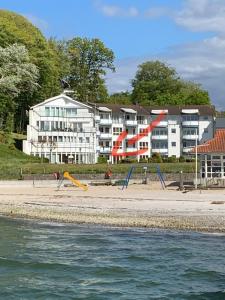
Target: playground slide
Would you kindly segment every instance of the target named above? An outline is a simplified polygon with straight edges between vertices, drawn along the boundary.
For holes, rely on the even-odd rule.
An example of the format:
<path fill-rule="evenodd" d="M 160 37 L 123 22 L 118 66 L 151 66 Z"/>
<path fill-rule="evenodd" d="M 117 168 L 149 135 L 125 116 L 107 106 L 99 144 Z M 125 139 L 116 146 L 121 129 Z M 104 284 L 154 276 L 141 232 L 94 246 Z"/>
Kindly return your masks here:
<path fill-rule="evenodd" d="M 69 172 L 64 172 L 64 178 L 66 178 L 70 180 L 74 185 L 84 190 L 85 191 L 89 190 L 88 189 L 88 186 L 86 184 L 82 184 L 81 182 L 70 175 Z"/>

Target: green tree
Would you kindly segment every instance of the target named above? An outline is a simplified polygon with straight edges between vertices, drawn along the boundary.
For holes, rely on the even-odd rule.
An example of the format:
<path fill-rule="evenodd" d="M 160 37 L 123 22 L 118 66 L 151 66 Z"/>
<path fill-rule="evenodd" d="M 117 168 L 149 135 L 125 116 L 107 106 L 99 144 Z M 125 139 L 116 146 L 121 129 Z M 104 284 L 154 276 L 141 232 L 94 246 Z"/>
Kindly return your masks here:
<path fill-rule="evenodd" d="M 108 101 L 109 103 L 118 104 L 128 104 L 126 105 L 132 104 L 131 99 L 131 94 L 127 91 L 125 92 L 121 92 L 115 93 L 109 96 Z"/>
<path fill-rule="evenodd" d="M 35 65 L 31 63 L 27 49 L 22 45 L 13 44 L 5 48 L 0 47 L 0 95 L 2 95 L 0 103 L 1 125 L 5 124 L 6 130 L 11 131 L 13 127 L 14 120 L 13 119 L 16 107 L 15 99 L 23 92 L 28 92 L 26 93 L 31 94 L 36 90 L 38 86 L 37 82 L 39 77 L 39 73 L 38 69 Z"/>
<path fill-rule="evenodd" d="M 113 66 L 114 55 L 111 49 L 106 48 L 103 42 L 98 39 L 75 38 L 67 42 L 67 49 L 66 49 L 69 61 L 70 68 L 68 76 L 68 80 L 72 88 L 75 92 L 78 99 L 85 102 L 89 101 L 98 102 L 104 101 L 108 97 L 107 90 L 105 86 L 104 76 L 106 75 L 106 70 L 108 69 L 114 71 L 114 64 Z"/>
<path fill-rule="evenodd" d="M 200 85 L 189 82 L 186 82 L 180 79 L 175 69 L 168 66 L 164 63 L 159 61 L 149 61 L 140 65 L 133 81 L 132 82 L 133 89 L 132 94 L 132 99 L 133 103 L 138 102 L 143 105 L 177 105 L 200 104 L 209 104 L 210 100 L 208 92 L 203 90 Z"/>
<path fill-rule="evenodd" d="M 48 42 L 39 30 L 24 17 L 12 12 L 4 10 L 0 10 L 0 44 L 3 48 L 16 43 L 25 45 L 25 46 L 29 52 L 31 62 L 37 66 L 40 74 L 38 83 L 39 87 L 33 95 L 28 94 L 27 92 L 21 93 L 19 97 L 14 100 L 18 103 L 17 107 L 15 123 L 16 128 L 20 131 L 25 129 L 27 119 L 26 116 L 26 111 L 31 106 L 44 100 L 49 97 L 56 95 L 61 91 L 61 88 L 59 80 L 60 76 L 60 69 L 58 57 L 56 49 L 52 46 L 51 42 Z"/>

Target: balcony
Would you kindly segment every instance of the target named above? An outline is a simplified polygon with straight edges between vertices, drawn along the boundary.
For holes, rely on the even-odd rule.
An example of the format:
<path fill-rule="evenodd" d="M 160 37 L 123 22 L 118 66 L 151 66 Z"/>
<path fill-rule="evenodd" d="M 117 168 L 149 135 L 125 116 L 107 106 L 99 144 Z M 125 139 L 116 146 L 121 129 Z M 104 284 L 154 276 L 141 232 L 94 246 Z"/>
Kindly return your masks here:
<path fill-rule="evenodd" d="M 163 155 L 168 154 L 168 149 L 164 148 L 161 148 L 157 149 L 152 149 L 152 153 L 156 153 L 165 154 Z"/>
<path fill-rule="evenodd" d="M 128 126 L 137 126 L 137 120 L 125 120 L 125 125 Z"/>
<path fill-rule="evenodd" d="M 198 139 L 198 135 L 194 134 L 183 134 L 183 139 L 190 140 L 194 140 Z"/>
<path fill-rule="evenodd" d="M 183 153 L 189 153 L 194 147 L 195 146 L 191 147 L 183 147 Z"/>
<path fill-rule="evenodd" d="M 100 125 L 112 125 L 112 119 L 100 119 Z"/>
<path fill-rule="evenodd" d="M 111 139 L 112 138 L 112 134 L 110 133 L 100 133 L 100 139 Z"/>
<path fill-rule="evenodd" d="M 107 154 L 110 153 L 111 153 L 111 147 L 100 147 L 100 153 L 106 154 L 107 152 Z"/>
<path fill-rule="evenodd" d="M 189 121 L 185 120 L 187 121 L 183 120 L 182 122 L 182 126 L 185 126 L 190 127 L 188 126 L 193 127 L 198 127 L 199 123 L 199 121 L 198 120 L 194 120 L 190 121 L 189 119 Z"/>
<path fill-rule="evenodd" d="M 128 133 L 126 137 L 127 140 L 134 138 L 136 135 L 137 134 L 132 134 Z"/>
<path fill-rule="evenodd" d="M 168 125 L 168 121 L 161 121 L 158 123 L 157 124 L 156 128 L 159 127 L 167 127 Z M 152 122 L 152 125 L 154 125 L 155 121 L 154 119 Z"/>
<path fill-rule="evenodd" d="M 98 124 L 100 121 L 100 116 L 99 115 L 95 115 L 95 120 Z"/>
<path fill-rule="evenodd" d="M 153 140 L 167 140 L 168 139 L 168 135 L 152 135 L 151 138 Z"/>
<path fill-rule="evenodd" d="M 127 147 L 126 150 L 126 152 L 133 152 L 138 150 L 137 147 L 133 148 L 134 147 Z"/>

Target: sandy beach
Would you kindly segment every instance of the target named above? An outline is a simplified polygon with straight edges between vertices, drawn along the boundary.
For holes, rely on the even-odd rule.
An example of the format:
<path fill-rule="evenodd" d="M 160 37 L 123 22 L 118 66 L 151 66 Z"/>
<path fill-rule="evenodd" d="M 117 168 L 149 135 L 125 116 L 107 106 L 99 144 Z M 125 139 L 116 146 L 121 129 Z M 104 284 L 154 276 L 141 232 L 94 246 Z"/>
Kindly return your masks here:
<path fill-rule="evenodd" d="M 172 186 L 163 191 L 158 183 L 148 185 L 132 184 L 127 189 L 122 191 L 120 186 L 90 186 L 87 192 L 71 186 L 66 187 L 62 186 L 58 191 L 56 181 L 35 182 L 34 186 L 32 181 L 0 181 L 0 214 L 5 216 L 14 217 L 31 218 L 52 221 L 79 223 L 101 224 L 105 225 L 120 226 L 152 227 L 213 232 L 225 232 L 225 190 L 212 190 L 181 192 Z"/>

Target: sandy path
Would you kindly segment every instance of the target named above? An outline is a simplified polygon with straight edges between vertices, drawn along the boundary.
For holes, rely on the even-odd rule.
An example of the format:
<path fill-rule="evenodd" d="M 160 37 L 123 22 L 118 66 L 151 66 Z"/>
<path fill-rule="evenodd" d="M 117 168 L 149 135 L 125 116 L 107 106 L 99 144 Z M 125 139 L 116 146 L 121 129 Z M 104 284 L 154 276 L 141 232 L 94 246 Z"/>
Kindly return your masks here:
<path fill-rule="evenodd" d="M 37 182 L 34 188 L 31 182 L 13 182 L 0 182 L 0 213 L 6 215 L 13 217 L 25 217 L 66 222 L 90 223 L 123 226 L 157 227 L 164 228 L 174 228 L 207 231 L 214 231 L 225 232 L 225 199 L 225 190 L 213 191 L 195 191 L 183 193 L 172 188 L 163 191 L 158 184 L 146 185 L 130 185 L 127 190 L 122 191 L 119 187 L 108 186 L 94 187 L 90 186 L 87 192 L 71 187 L 64 187 L 58 190 L 55 182 Z M 212 204 L 213 201 L 220 201 L 222 204 Z"/>

